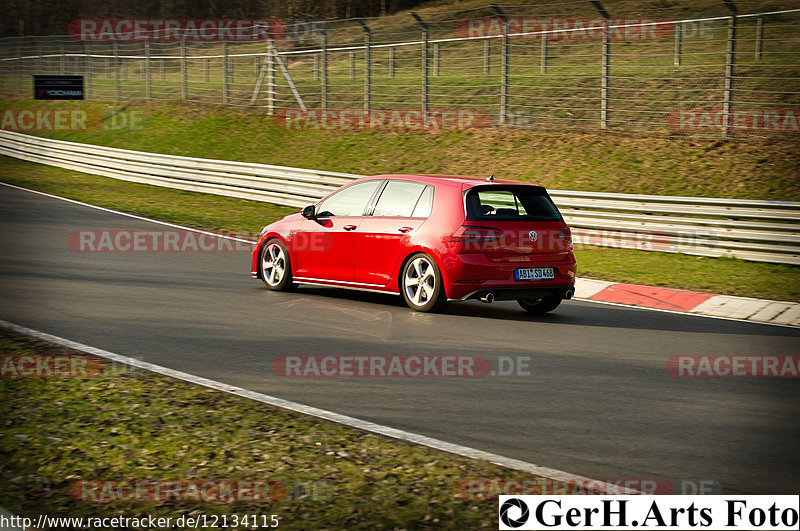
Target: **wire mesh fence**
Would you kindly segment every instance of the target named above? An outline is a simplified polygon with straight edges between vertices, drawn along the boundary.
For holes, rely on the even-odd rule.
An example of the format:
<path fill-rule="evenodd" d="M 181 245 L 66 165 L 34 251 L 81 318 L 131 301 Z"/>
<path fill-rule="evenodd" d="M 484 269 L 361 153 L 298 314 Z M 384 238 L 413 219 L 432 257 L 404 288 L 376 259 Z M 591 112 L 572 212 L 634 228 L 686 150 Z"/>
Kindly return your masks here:
<path fill-rule="evenodd" d="M 622 132 L 631 134 L 729 136 L 760 138 L 800 131 L 800 9 L 739 13 L 733 4 L 701 17 L 687 15 L 685 7 L 619 13 L 585 1 L 534 6 L 488 7 L 458 11 L 432 11 L 369 19 L 286 23 L 267 40 L 214 39 L 210 42 L 184 28 L 173 36 L 117 31 L 113 20 L 107 27 L 81 28 L 67 36 L 12 38 L 0 40 L 0 91 L 7 95 L 30 96 L 33 74 L 72 74 L 84 76 L 88 99 L 121 102 L 170 101 L 236 106 L 271 115 L 288 128 L 448 129 L 478 127 Z"/>

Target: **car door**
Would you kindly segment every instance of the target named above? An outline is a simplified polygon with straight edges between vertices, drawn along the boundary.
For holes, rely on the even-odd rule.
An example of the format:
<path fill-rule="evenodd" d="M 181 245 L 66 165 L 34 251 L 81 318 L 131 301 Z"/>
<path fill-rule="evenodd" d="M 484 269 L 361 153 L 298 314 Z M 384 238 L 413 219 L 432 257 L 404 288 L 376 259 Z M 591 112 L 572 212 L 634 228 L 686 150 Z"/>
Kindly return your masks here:
<path fill-rule="evenodd" d="M 316 208 L 317 214 L 315 219 L 304 219 L 292 237 L 294 255 L 293 274 L 296 279 L 319 280 L 352 282 L 354 274 L 354 235 L 360 224 L 365 211 L 382 181 L 381 179 L 354 183 L 339 190 L 319 203 Z"/>
<path fill-rule="evenodd" d="M 432 206 L 434 187 L 424 183 L 396 180 L 390 180 L 382 190 L 371 213 L 363 218 L 355 235 L 355 282 L 368 285 L 384 286 L 388 283 L 405 247 L 430 213 Z"/>

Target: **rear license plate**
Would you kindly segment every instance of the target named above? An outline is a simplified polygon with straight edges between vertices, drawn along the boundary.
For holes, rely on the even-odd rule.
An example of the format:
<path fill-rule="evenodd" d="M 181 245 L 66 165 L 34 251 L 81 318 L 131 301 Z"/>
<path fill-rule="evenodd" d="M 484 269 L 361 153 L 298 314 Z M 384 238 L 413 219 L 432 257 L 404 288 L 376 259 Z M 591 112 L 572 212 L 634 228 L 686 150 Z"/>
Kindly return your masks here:
<path fill-rule="evenodd" d="M 520 268 L 515 270 L 514 275 L 516 281 L 528 281 L 551 280 L 555 279 L 554 272 L 554 268 Z"/>

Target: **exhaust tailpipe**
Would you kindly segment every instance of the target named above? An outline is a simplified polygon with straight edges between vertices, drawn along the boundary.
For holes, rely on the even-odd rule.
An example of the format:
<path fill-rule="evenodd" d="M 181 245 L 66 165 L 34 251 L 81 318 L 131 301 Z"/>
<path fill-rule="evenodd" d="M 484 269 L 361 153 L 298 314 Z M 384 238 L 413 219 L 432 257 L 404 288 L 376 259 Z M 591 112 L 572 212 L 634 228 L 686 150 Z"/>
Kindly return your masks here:
<path fill-rule="evenodd" d="M 486 303 L 490 303 L 494 302 L 495 298 L 495 296 L 491 292 L 478 299 L 482 302 Z"/>
<path fill-rule="evenodd" d="M 564 299 L 568 300 L 573 298 L 575 292 L 574 288 L 569 288 L 565 290 L 564 295 Z"/>

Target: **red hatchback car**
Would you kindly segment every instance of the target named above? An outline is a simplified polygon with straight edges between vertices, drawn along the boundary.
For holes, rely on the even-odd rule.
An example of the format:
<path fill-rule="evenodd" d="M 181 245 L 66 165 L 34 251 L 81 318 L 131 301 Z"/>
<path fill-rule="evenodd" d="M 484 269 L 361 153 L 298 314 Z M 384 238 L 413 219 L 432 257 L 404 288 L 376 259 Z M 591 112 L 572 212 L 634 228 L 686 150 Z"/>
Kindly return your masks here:
<path fill-rule="evenodd" d="M 420 175 L 379 175 L 357 179 L 316 203 L 265 227 L 252 254 L 252 276 L 261 279 L 270 290 L 289 290 L 300 284 L 316 284 L 402 295 L 410 308 L 419 311 L 439 311 L 450 301 L 478 299 L 484 302 L 515 300 L 529 313 L 548 313 L 574 294 L 576 266 L 569 228 L 544 188 L 517 182 L 454 176 Z"/>

